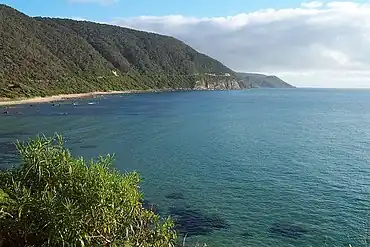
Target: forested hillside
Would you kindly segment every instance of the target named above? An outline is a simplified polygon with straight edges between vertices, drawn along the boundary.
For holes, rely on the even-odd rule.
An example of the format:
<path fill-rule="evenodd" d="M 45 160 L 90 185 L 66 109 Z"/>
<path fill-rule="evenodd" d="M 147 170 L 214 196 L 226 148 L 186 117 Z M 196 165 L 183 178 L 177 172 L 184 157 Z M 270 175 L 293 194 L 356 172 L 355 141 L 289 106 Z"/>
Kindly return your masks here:
<path fill-rule="evenodd" d="M 237 85 L 234 72 L 216 60 L 198 52 L 182 42 L 174 38 L 115 26 L 100 24 L 90 22 L 48 18 L 33 18 L 21 13 L 14 9 L 5 5 L 0 5 L 0 80 L 0 97 L 18 97 L 43 96 L 64 93 L 77 93 L 84 92 L 135 89 L 194 88 L 197 82 L 202 81 L 209 74 L 222 75 L 221 79 L 225 82 L 225 74 L 229 74 L 227 85 Z M 218 75 L 211 79 L 217 81 Z"/>

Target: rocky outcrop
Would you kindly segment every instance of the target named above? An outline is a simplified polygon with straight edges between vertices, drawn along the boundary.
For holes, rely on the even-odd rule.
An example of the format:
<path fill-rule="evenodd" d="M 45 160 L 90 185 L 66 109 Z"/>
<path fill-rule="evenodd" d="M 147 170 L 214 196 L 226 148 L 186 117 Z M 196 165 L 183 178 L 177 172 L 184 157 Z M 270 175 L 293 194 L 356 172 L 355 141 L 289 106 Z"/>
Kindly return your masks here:
<path fill-rule="evenodd" d="M 195 85 L 194 89 L 197 90 L 236 90 L 241 89 L 241 88 L 238 81 L 234 78 L 229 76 L 207 76 L 209 77 L 204 77 L 198 80 Z"/>

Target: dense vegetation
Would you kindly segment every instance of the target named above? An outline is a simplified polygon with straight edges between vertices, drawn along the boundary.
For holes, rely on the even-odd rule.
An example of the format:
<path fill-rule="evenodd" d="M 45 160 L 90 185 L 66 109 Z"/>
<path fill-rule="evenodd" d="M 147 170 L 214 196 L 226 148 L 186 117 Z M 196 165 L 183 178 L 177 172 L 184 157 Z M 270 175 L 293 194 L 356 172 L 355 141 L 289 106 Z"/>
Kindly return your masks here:
<path fill-rule="evenodd" d="M 201 80 L 203 75 L 210 73 L 220 74 L 230 73 L 232 76 L 234 72 L 219 62 L 205 55 L 198 52 L 182 42 L 171 37 L 114 26 L 74 20 L 46 18 L 31 18 L 10 7 L 0 4 L 0 52 L 2 59 L 0 59 L 0 97 L 42 96 L 63 93 L 75 93 L 93 91 L 100 91 L 136 89 L 191 88 L 195 86 L 196 81 Z"/>
<path fill-rule="evenodd" d="M 77 93 L 97 91 L 162 89 L 192 89 L 198 85 L 212 84 L 214 88 L 225 88 L 225 84 L 234 86 L 228 89 L 259 87 L 284 87 L 291 86 L 275 77 L 269 77 L 253 74 L 238 74 L 240 82 L 236 83 L 236 74 L 231 70 L 216 60 L 198 52 L 189 46 L 172 37 L 134 30 L 115 26 L 82 21 L 52 18 L 33 18 L 21 13 L 10 7 L 0 4 L 0 66 L 0 97 L 12 98 L 19 97 L 44 96 L 66 93 Z M 223 76 L 230 73 L 230 77 Z"/>
<path fill-rule="evenodd" d="M 287 83 L 279 78 L 275 76 L 269 76 L 261 74 L 251 73 L 237 73 L 236 76 L 238 79 L 242 88 L 293 88 L 293 86 Z"/>
<path fill-rule="evenodd" d="M 120 174 L 111 167 L 112 161 L 112 156 L 101 157 L 96 161 L 86 161 L 81 158 L 73 158 L 68 150 L 63 147 L 63 139 L 57 135 L 55 138 L 40 137 L 27 143 L 18 143 L 17 146 L 22 158 L 22 163 L 19 167 L 0 172 L 0 246 L 128 246 L 153 247 L 174 246 L 177 236 L 174 230 L 172 221 L 168 219 L 164 220 L 151 211 L 144 208 L 142 203 L 143 199 L 138 186 L 140 179 L 137 173 Z"/>

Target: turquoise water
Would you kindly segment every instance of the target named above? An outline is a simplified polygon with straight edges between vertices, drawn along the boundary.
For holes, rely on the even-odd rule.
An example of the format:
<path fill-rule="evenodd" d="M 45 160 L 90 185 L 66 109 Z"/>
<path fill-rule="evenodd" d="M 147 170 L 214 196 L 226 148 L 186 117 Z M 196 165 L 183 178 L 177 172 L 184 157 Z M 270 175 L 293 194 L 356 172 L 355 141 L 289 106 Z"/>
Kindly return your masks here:
<path fill-rule="evenodd" d="M 259 90 L 212 92 L 185 92 L 107 96 L 103 98 L 78 100 L 76 107 L 70 102 L 64 102 L 58 107 L 51 104 L 19 106 L 8 110 L 9 114 L 0 116 L 0 161 L 3 166 L 9 166 L 18 161 L 13 157 L 14 149 L 10 143 L 17 138 L 23 139 L 41 132 L 48 134 L 63 133 L 74 154 L 92 158 L 99 154 L 116 153 L 115 166 L 123 171 L 138 170 L 143 178 L 142 189 L 149 204 L 154 205 L 162 215 L 172 214 L 178 222 L 178 230 L 184 234 L 189 233 L 187 243 L 201 242 L 216 247 L 277 246 L 362 246 L 369 230 L 370 192 L 370 91 L 360 90 L 277 89 L 273 90 Z"/>

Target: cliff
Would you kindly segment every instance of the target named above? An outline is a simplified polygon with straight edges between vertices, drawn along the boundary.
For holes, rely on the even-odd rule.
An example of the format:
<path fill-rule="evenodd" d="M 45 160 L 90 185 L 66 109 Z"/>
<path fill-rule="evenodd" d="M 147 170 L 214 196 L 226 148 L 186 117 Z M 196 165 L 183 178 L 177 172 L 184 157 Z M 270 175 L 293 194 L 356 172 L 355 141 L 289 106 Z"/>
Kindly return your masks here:
<path fill-rule="evenodd" d="M 207 75 L 199 78 L 196 82 L 194 89 L 199 90 L 234 90 L 241 89 L 241 87 L 237 79 L 236 78 L 229 75 L 225 76 L 225 75 Z"/>

